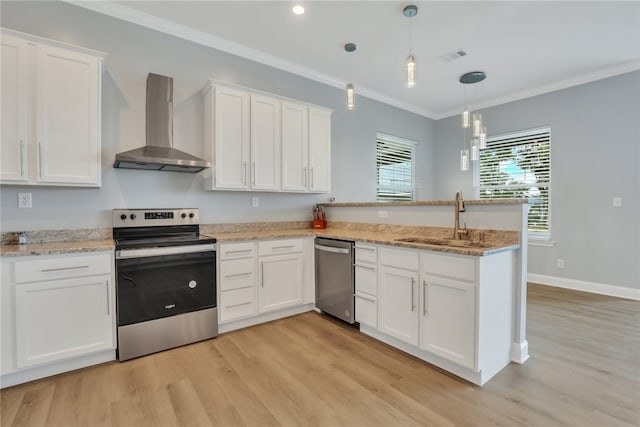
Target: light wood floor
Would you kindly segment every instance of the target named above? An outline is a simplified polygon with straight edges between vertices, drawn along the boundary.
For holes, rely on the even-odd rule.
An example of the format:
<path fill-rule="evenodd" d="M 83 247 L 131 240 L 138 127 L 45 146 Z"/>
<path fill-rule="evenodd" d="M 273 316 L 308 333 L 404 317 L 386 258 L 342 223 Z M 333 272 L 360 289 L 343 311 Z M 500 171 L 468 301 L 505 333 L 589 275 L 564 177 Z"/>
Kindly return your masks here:
<path fill-rule="evenodd" d="M 472 425 L 597 426 L 640 425 L 640 303 L 631 301 L 540 286 L 529 285 L 528 338 L 531 357 L 524 365 L 511 364 L 481 389 L 367 337 L 350 328 L 313 312 L 218 336 L 219 338 L 125 362 L 109 363 L 6 389 L 1 392 L 1 426 L 217 426 L 317 425 L 322 426 Z"/>

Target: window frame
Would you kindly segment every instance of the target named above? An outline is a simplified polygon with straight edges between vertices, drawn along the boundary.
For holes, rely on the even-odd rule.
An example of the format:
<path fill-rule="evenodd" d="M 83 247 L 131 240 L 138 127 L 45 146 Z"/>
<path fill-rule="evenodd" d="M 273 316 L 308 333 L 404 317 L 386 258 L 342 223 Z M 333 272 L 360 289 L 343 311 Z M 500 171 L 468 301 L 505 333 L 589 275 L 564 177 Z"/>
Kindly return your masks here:
<path fill-rule="evenodd" d="M 379 195 L 380 194 L 378 160 L 378 145 L 379 141 L 385 141 L 400 145 L 405 145 L 411 149 L 411 200 L 395 200 L 397 201 L 416 201 L 418 187 L 416 183 L 416 148 L 419 143 L 418 141 L 381 132 L 376 132 L 376 166 L 375 164 L 376 172 L 376 202 L 392 202 L 393 200 L 380 200 Z"/>
<path fill-rule="evenodd" d="M 539 127 L 489 136 L 487 138 L 487 144 L 494 140 L 514 139 L 529 136 L 535 134 L 544 132 L 548 134 L 549 148 L 549 160 L 548 171 L 549 177 L 547 185 L 548 189 L 547 211 L 548 223 L 548 230 L 545 232 L 530 231 L 528 227 L 528 216 L 527 219 L 528 242 L 534 245 L 547 246 L 555 246 L 552 237 L 552 177 L 553 173 L 552 168 L 552 133 L 550 124 Z M 481 199 L 480 171 L 481 167 L 480 160 L 473 162 L 473 182 L 474 192 L 477 199 Z M 538 199 L 530 199 L 530 203 L 535 204 Z"/>

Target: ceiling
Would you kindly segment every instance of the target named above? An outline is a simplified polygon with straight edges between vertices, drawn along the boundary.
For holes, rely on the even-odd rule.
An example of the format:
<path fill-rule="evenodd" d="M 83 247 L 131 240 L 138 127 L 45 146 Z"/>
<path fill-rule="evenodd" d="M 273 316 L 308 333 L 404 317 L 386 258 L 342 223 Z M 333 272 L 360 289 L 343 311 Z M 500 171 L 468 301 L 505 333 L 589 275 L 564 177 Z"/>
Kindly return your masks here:
<path fill-rule="evenodd" d="M 640 69 L 640 2 L 552 1 L 323 1 L 97 1 L 72 3 L 245 57 L 339 87 L 351 81 L 358 93 L 436 119 L 456 114 L 465 100 L 473 106 L 482 108 L 634 70 Z M 410 89 L 405 86 L 405 62 L 411 45 L 416 58 L 417 86 Z M 458 80 L 462 74 L 476 70 L 486 71 L 487 77 L 483 83 L 463 86 Z M 406 18 L 401 11 L 407 4 L 417 4 L 419 13 L 413 18 Z M 460 49 L 468 54 L 454 61 L 444 61 L 441 56 Z M 304 5 L 306 14 L 295 16 L 290 9 L 297 3 Z M 356 43 L 357 51 L 349 55 L 343 50 L 346 42 Z"/>

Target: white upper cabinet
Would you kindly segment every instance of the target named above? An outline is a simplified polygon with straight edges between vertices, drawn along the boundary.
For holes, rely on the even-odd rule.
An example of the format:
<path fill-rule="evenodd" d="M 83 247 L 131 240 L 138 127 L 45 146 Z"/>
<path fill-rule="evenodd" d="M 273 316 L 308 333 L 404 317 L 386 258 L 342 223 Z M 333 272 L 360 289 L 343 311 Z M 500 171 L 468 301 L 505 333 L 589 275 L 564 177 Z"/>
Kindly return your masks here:
<path fill-rule="evenodd" d="M 286 99 L 278 96 L 210 81 L 203 90 L 204 98 L 204 120 L 205 154 L 214 166 L 205 178 L 205 189 L 210 190 L 220 190 L 286 192 L 330 192 L 331 188 L 331 110 Z"/>
<path fill-rule="evenodd" d="M 251 185 L 252 189 L 277 191 L 280 187 L 281 136 L 281 110 L 280 101 L 276 99 L 257 95 L 251 95 Z"/>
<path fill-rule="evenodd" d="M 308 109 L 304 105 L 287 102 L 284 102 L 282 109 L 282 149 L 283 147 L 282 164 L 283 190 L 300 191 L 306 191 L 308 178 Z"/>
<path fill-rule="evenodd" d="M 3 35 L 1 43 L 1 61 L 2 66 L 1 73 L 1 132 L 1 162 L 0 179 L 5 182 L 25 183 L 28 178 L 28 166 L 26 156 L 26 146 L 28 139 L 26 123 L 28 113 L 27 104 L 28 100 L 27 93 L 27 43 L 19 39 Z"/>
<path fill-rule="evenodd" d="M 99 187 L 101 183 L 101 79 L 103 54 L 85 49 L 65 45 L 2 29 L 2 140 L 1 144 L 2 162 L 1 180 L 3 184 L 12 184 Z"/>
<path fill-rule="evenodd" d="M 213 181 L 209 183 L 211 188 L 234 190 L 249 189 L 250 142 L 249 137 L 249 97 L 246 92 L 224 87 L 217 87 L 207 94 L 209 98 L 205 105 L 205 115 L 213 102 L 213 113 L 205 123 L 205 139 L 208 135 L 213 138 L 206 140 L 207 147 L 206 152 L 210 153 L 213 166 Z M 206 129 L 206 123 L 213 124 L 210 129 Z"/>
<path fill-rule="evenodd" d="M 309 190 L 313 192 L 331 192 L 331 111 L 309 108 Z"/>

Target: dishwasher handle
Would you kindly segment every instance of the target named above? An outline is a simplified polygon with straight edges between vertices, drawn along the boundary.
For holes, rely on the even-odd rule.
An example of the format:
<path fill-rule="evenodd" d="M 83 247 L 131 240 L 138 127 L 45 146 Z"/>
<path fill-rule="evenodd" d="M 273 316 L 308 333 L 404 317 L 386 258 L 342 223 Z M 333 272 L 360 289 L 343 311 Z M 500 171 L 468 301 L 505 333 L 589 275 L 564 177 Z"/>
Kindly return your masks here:
<path fill-rule="evenodd" d="M 346 248 L 339 248 L 333 247 L 317 244 L 315 244 L 315 248 L 321 251 L 334 253 L 343 254 L 348 254 L 350 253 L 350 249 Z"/>

